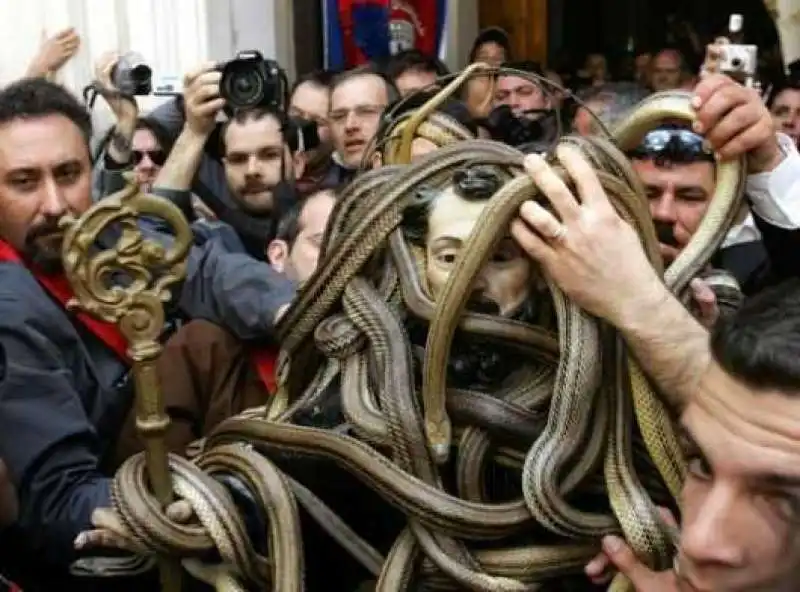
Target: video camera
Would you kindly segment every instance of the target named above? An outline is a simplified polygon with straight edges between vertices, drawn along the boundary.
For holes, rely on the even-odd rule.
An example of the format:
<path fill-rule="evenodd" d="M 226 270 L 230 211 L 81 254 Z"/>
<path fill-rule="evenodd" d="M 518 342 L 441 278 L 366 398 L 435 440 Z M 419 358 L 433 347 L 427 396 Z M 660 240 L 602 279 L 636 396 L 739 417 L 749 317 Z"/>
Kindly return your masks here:
<path fill-rule="evenodd" d="M 152 93 L 152 71 L 140 54 L 133 52 L 128 52 L 120 57 L 116 64 L 112 67 L 111 76 L 112 82 L 121 94 L 128 96 L 146 96 Z"/>
<path fill-rule="evenodd" d="M 284 112 L 288 102 L 289 87 L 287 76 L 277 61 L 265 59 L 258 50 L 246 50 L 238 53 L 235 58 L 220 64 L 216 68 L 221 74 L 220 95 L 226 102 L 225 113 L 229 117 L 239 109 L 262 107 Z M 176 76 L 161 77 L 154 81 L 152 71 L 140 54 L 130 51 L 121 57 L 112 71 L 112 81 L 122 94 L 130 96 L 180 96 L 182 92 L 181 80 Z M 317 148 L 320 142 L 316 123 L 302 118 L 291 118 L 290 121 L 297 135 L 298 145 L 301 150 L 308 151 Z"/>

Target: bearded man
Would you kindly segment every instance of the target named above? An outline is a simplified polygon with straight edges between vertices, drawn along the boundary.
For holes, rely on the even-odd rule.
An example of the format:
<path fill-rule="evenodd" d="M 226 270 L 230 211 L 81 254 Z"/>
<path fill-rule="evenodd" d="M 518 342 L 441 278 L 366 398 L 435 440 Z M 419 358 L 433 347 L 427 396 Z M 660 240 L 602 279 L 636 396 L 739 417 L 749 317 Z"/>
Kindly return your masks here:
<path fill-rule="evenodd" d="M 15 549 L 24 549 L 41 565 L 52 566 L 57 574 L 75 558 L 74 543 L 79 533 L 90 528 L 94 511 L 111 505 L 107 464 L 121 425 L 132 403 L 132 387 L 124 341 L 114 327 L 65 309 L 72 292 L 60 266 L 63 232 L 58 223 L 65 215 L 80 216 L 91 206 L 90 117 L 83 105 L 60 86 L 41 80 L 23 80 L 0 90 L 0 291 L 0 348 L 2 363 L 0 367 L 0 452 L 18 496 Z M 275 314 L 275 285 L 264 281 L 273 270 L 243 255 L 221 254 L 217 245 L 209 243 L 190 252 L 186 282 L 177 296 L 183 314 L 213 319 L 244 338 L 271 332 Z"/>

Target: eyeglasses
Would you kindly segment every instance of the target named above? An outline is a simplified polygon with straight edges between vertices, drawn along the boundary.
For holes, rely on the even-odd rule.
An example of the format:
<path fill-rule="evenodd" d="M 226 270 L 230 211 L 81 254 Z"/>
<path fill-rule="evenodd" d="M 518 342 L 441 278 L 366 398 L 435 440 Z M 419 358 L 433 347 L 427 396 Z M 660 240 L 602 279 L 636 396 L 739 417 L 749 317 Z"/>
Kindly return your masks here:
<path fill-rule="evenodd" d="M 704 138 L 690 130 L 680 129 L 658 128 L 647 133 L 638 147 L 630 152 L 629 156 L 633 158 L 646 158 L 661 159 L 676 162 L 714 161 L 713 153 L 706 147 Z"/>
<path fill-rule="evenodd" d="M 351 112 L 355 114 L 357 118 L 361 120 L 380 116 L 386 106 L 384 105 L 360 105 L 350 109 L 339 109 L 329 112 L 329 120 L 333 123 L 343 123 L 348 117 Z"/>
<path fill-rule="evenodd" d="M 132 153 L 132 160 L 134 165 L 139 165 L 146 155 L 156 166 L 163 166 L 167 157 L 164 152 L 160 150 L 154 151 L 144 151 L 134 150 Z"/>

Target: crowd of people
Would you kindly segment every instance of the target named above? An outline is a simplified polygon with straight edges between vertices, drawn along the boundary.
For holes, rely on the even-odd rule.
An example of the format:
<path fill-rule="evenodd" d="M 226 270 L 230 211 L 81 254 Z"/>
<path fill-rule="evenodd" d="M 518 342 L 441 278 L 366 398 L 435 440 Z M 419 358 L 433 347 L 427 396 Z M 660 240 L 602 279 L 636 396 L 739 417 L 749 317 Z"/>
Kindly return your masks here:
<path fill-rule="evenodd" d="M 478 138 L 502 142 L 526 152 L 525 170 L 553 208 L 526 201 L 474 290 L 493 315 L 530 321 L 531 268 L 538 265 L 578 305 L 617 328 L 678 419 L 685 436 L 689 469 L 680 503 L 680 538 L 673 570 L 655 574 L 619 538 L 606 537 L 600 554 L 586 566 L 585 584 L 603 585 L 612 571 L 621 569 L 639 590 L 795 590 L 800 566 L 800 541 L 793 528 L 800 512 L 800 474 L 793 466 L 800 452 L 800 370 L 796 361 L 800 346 L 800 271 L 792 250 L 800 244 L 800 86 L 789 77 L 762 84 L 766 97 L 721 73 L 693 71 L 678 48 L 638 55 L 626 74 L 613 78 L 604 55 L 591 54 L 579 72 L 560 72 L 512 54 L 507 34 L 490 28 L 478 35 L 468 61 L 505 69 L 476 75 L 430 116 L 439 133 L 420 131 L 411 144 L 411 160 L 416 163 L 447 144 Z M 114 343 L 113 330 L 66 309 L 59 220 L 78 215 L 124 188 L 131 172 L 140 188 L 178 205 L 194 235 L 185 279 L 173 294 L 157 369 L 172 423 L 165 437 L 170 450 L 180 453 L 227 418 L 267 403 L 276 391 L 277 324 L 314 275 L 329 219 L 348 184 L 365 172 L 392 163 L 397 122 L 432 98 L 450 72 L 437 58 L 409 49 L 380 64 L 367 64 L 342 72 L 317 71 L 296 78 L 285 102 L 238 109 L 225 104 L 215 63 L 202 64 L 185 76 L 182 94 L 145 114 L 114 86 L 112 74 L 119 54 L 107 53 L 96 64 L 94 85 L 115 116 L 113 128 L 99 140 L 86 107 L 71 91 L 47 80 L 75 51 L 80 38 L 70 30 L 47 41 L 24 78 L 0 90 L 0 498 L 0 566 L 26 590 L 123 585 L 74 576 L 76 559 L 136 549 L 113 525 L 111 479 L 121 462 L 144 449 L 137 432 L 129 358 Z M 630 226 L 616 213 L 584 154 L 572 147 L 552 148 L 564 134 L 604 135 L 652 92 L 674 89 L 693 92 L 696 122 L 663 122 L 626 154 L 646 194 L 664 265 L 674 262 L 696 234 L 717 188 L 716 161 L 745 159 L 747 199 L 710 262 L 743 296 L 732 309 L 725 308 L 705 271 L 692 281 L 685 303 L 666 290 Z M 424 282 L 434 299 L 441 291 L 487 200 L 454 181 L 405 232 L 425 252 Z M 320 541 L 307 548 L 307 588 L 354 591 L 369 578 Z M 379 547 L 397 538 L 397 517 L 380 505 L 381 519 L 346 503 L 352 483 L 340 474 L 320 473 L 338 482 L 332 505 L 345 520 L 383 522 L 370 533 Z M 332 429 L 343 421 L 338 393 L 294 419 L 301 424 Z M 142 233 L 168 243 L 172 231 L 157 220 L 142 219 Z M 553 170 L 555 157 L 575 181 L 568 188 Z M 312 123 L 319 141 L 309 148 L 308 124 Z"/>

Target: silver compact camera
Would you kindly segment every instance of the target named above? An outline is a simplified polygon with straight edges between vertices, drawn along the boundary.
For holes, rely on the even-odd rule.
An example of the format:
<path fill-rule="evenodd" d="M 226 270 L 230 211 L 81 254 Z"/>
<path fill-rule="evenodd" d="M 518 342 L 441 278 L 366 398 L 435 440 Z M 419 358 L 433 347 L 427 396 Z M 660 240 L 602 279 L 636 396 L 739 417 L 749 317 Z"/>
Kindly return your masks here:
<path fill-rule="evenodd" d="M 733 77 L 743 78 L 753 77 L 756 73 L 757 67 L 757 46 L 753 45 L 732 44 L 724 46 L 720 62 L 720 71 Z"/>
<path fill-rule="evenodd" d="M 758 67 L 757 58 L 758 50 L 757 46 L 740 43 L 742 34 L 743 22 L 743 17 L 737 13 L 730 16 L 729 27 L 729 33 L 731 40 L 736 42 L 727 43 L 722 46 L 719 64 L 719 71 L 750 87 L 754 86 Z"/>

